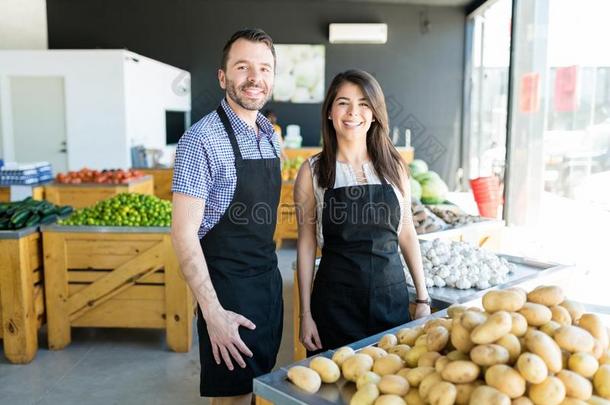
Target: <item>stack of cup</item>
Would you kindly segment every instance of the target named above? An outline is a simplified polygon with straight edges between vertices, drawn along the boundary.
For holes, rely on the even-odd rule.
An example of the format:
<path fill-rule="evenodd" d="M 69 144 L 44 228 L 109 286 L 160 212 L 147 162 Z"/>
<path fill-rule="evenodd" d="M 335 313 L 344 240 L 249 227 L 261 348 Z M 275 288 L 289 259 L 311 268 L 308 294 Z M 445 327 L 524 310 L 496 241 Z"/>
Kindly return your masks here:
<path fill-rule="evenodd" d="M 496 218 L 498 214 L 498 208 L 501 202 L 499 178 L 495 176 L 488 176 L 486 177 L 481 177 L 470 180 L 470 185 L 481 216 L 492 218 Z"/>

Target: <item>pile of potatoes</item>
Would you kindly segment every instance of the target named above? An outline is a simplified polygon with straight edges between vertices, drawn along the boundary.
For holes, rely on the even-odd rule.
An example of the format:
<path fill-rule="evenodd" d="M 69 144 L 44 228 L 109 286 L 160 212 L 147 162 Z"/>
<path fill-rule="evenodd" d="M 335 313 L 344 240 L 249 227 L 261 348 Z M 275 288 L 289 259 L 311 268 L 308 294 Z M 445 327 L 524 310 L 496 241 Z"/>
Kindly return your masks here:
<path fill-rule="evenodd" d="M 420 405 L 424 404 L 443 405 L 461 404 L 482 405 L 575 405 L 579 404 L 610 405 L 610 367 L 609 342 L 610 330 L 605 327 L 597 315 L 585 313 L 581 305 L 566 299 L 562 290 L 555 286 L 540 286 L 528 293 L 520 288 L 492 291 L 485 294 L 482 301 L 484 310 L 475 307 L 453 306 L 448 309 L 449 318 L 430 319 L 424 326 L 400 329 L 396 334 L 386 334 L 377 344 L 355 352 L 349 347 L 338 349 L 331 359 L 320 357 L 313 358 L 308 367 L 296 366 L 288 370 L 288 377 L 294 384 L 310 393 L 317 392 L 322 383 L 335 383 L 341 378 L 356 384 L 357 390 L 351 398 L 350 405 Z"/>

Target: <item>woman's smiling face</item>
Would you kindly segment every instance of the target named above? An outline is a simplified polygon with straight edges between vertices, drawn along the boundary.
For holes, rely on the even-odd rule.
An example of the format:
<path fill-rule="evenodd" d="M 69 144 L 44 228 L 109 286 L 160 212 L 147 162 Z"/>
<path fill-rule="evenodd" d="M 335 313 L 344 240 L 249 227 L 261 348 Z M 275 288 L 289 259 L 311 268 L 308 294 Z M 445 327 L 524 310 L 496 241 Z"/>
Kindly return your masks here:
<path fill-rule="evenodd" d="M 333 123 L 337 136 L 342 136 L 352 138 L 363 136 L 366 137 L 366 134 L 374 120 L 373 113 L 369 102 L 359 86 L 353 83 L 347 82 L 340 86 L 336 96 L 332 104 L 329 116 Z"/>

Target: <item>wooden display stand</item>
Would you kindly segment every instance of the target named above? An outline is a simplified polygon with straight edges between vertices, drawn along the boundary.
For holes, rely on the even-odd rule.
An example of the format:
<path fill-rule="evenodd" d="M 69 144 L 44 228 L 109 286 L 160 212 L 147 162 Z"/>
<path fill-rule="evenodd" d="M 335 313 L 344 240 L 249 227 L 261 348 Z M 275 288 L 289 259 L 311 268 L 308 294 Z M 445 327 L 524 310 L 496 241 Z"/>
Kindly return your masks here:
<path fill-rule="evenodd" d="M 44 298 L 42 261 L 42 237 L 35 226 L 17 231 L 0 231 L 0 325 L 0 337 L 3 341 L 5 357 L 12 363 L 28 363 L 32 361 L 36 354 L 38 347 L 37 333 L 44 320 Z"/>
<path fill-rule="evenodd" d="M 277 249 L 281 248 L 284 239 L 297 239 L 297 233 L 298 227 L 293 197 L 294 185 L 294 181 L 284 181 L 282 185 L 280 204 L 278 208 L 278 214 L 276 230 L 274 237 Z M 299 157 L 306 159 L 321 151 L 321 147 L 303 147 L 305 148 L 293 149 L 285 148 L 284 153 L 289 159 L 293 159 Z M 413 148 L 399 148 L 402 157 L 408 163 L 412 162 L 414 158 L 414 152 Z"/>
<path fill-rule="evenodd" d="M 133 180 L 126 184 L 82 184 L 78 185 L 70 184 L 61 184 L 55 183 L 45 186 L 46 200 L 57 205 L 69 205 L 77 209 L 93 206 L 98 202 L 126 192 L 153 195 L 154 191 L 154 182 L 152 176 L 145 176 L 141 178 Z"/>
<path fill-rule="evenodd" d="M 32 186 L 32 191 L 31 195 L 34 200 L 43 200 L 45 196 L 44 190 L 44 186 L 36 185 L 38 186 Z M 11 202 L 11 193 L 10 186 L 0 186 L 0 202 Z"/>
<path fill-rule="evenodd" d="M 169 228 L 65 227 L 54 225 L 43 228 L 45 283 L 49 348 L 55 350 L 65 348 L 71 341 L 70 327 L 113 327 L 166 329 L 168 347 L 177 352 L 188 352 L 192 343 L 192 328 L 194 313 L 194 303 L 191 293 L 182 277 L 170 240 Z"/>
<path fill-rule="evenodd" d="M 154 195 L 162 199 L 172 201 L 172 196 L 173 194 L 171 190 L 173 175 L 174 171 L 173 168 L 138 168 L 137 170 L 153 177 L 154 179 Z"/>

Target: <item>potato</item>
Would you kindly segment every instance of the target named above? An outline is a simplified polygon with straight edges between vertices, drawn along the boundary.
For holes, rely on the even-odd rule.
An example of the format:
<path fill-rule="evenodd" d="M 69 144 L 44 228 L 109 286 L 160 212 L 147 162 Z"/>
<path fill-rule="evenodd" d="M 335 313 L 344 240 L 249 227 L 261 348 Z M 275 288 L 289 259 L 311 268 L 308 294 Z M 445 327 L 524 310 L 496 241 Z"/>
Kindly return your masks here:
<path fill-rule="evenodd" d="M 570 314 L 568 310 L 561 305 L 551 306 L 552 320 L 562 325 L 572 325 L 572 320 Z"/>
<path fill-rule="evenodd" d="M 400 370 L 403 366 L 403 361 L 398 355 L 394 354 L 389 354 L 374 361 L 373 370 L 375 373 L 382 377 L 389 374 L 394 374 Z"/>
<path fill-rule="evenodd" d="M 527 298 L 528 301 L 534 303 L 543 305 L 549 307 L 559 304 L 564 301 L 565 297 L 563 292 L 561 288 L 557 286 L 540 286 L 529 292 Z"/>
<path fill-rule="evenodd" d="M 545 324 L 541 326 L 540 326 L 539 330 L 544 333 L 553 338 L 556 332 L 561 326 L 558 322 L 551 320 Z"/>
<path fill-rule="evenodd" d="M 428 401 L 428 395 L 432 387 L 437 383 L 442 381 L 441 375 L 436 372 L 426 375 L 423 380 L 419 383 L 418 389 L 420 396 L 424 401 Z"/>
<path fill-rule="evenodd" d="M 462 352 L 458 350 L 454 350 L 450 352 L 445 356 L 451 361 L 464 360 L 470 360 L 470 358 L 467 354 Z"/>
<path fill-rule="evenodd" d="M 552 318 L 552 314 L 551 310 L 547 307 L 543 305 L 530 302 L 526 302 L 519 312 L 522 315 L 526 318 L 528 325 L 535 326 L 541 326 L 549 322 Z"/>
<path fill-rule="evenodd" d="M 340 367 L 345 360 L 347 358 L 355 354 L 354 350 L 350 347 L 343 347 L 336 350 L 331 359 Z"/>
<path fill-rule="evenodd" d="M 418 337 L 415 342 L 415 346 L 427 346 L 427 333 L 424 333 Z"/>
<path fill-rule="evenodd" d="M 607 352 L 602 343 L 599 339 L 594 339 L 594 344 L 593 349 L 590 353 L 599 361 Z"/>
<path fill-rule="evenodd" d="M 449 382 L 441 381 L 433 386 L 429 393 L 428 399 L 431 405 L 454 405 L 457 394 L 457 391 L 455 386 Z"/>
<path fill-rule="evenodd" d="M 526 381 L 533 384 L 538 384 L 543 382 L 548 375 L 548 369 L 546 364 L 541 357 L 533 353 L 525 352 L 519 356 L 515 367 Z"/>
<path fill-rule="evenodd" d="M 366 354 L 358 353 L 350 357 L 345 360 L 341 366 L 343 375 L 345 379 L 349 381 L 356 382 L 359 377 L 365 373 L 371 371 L 374 362 L 372 357 Z"/>
<path fill-rule="evenodd" d="M 359 390 L 364 385 L 372 383 L 376 385 L 381 379 L 381 377 L 377 374 L 371 371 L 369 371 L 359 376 L 356 382 L 356 385 Z"/>
<path fill-rule="evenodd" d="M 505 290 L 513 291 L 517 292 L 523 296 L 526 301 L 528 292 L 523 288 L 521 287 L 512 287 Z"/>
<path fill-rule="evenodd" d="M 309 365 L 310 368 L 315 371 L 320 375 L 322 382 L 327 383 L 333 383 L 337 381 L 341 376 L 341 372 L 339 368 L 336 363 L 329 359 L 321 356 L 319 356 L 312 359 Z"/>
<path fill-rule="evenodd" d="M 392 347 L 397 345 L 398 341 L 397 337 L 393 334 L 385 334 L 380 340 L 378 343 L 378 346 L 386 351 Z"/>
<path fill-rule="evenodd" d="M 565 300 L 559 305 L 568 310 L 571 319 L 573 323 L 577 322 L 585 312 L 583 305 L 577 302 L 569 300 Z"/>
<path fill-rule="evenodd" d="M 385 350 L 378 347 L 372 346 L 368 346 L 358 351 L 358 353 L 363 354 L 369 355 L 374 360 L 376 360 L 387 355 L 388 354 Z"/>
<path fill-rule="evenodd" d="M 350 405 L 372 405 L 378 397 L 379 397 L 380 393 L 377 387 L 374 383 L 368 383 L 359 388 L 357 392 L 353 395 L 350 401 Z"/>
<path fill-rule="evenodd" d="M 428 347 L 419 345 L 414 347 L 405 355 L 404 359 L 408 367 L 409 367 L 413 368 L 417 366 L 419 358 L 425 353 L 427 352 L 427 348 Z"/>
<path fill-rule="evenodd" d="M 596 394 L 610 401 L 610 365 L 601 365 L 595 374 L 593 379 L 593 383 L 595 388 Z"/>
<path fill-rule="evenodd" d="M 465 405 L 469 403 L 472 393 L 480 384 L 476 382 L 472 383 L 460 384 L 455 384 L 457 393 L 455 403 L 459 405 Z"/>
<path fill-rule="evenodd" d="M 392 354 L 396 354 L 404 360 L 404 358 L 408 352 L 411 348 L 410 346 L 403 344 L 398 344 L 388 349 L 388 353 Z"/>
<path fill-rule="evenodd" d="M 602 347 L 607 350 L 609 342 L 608 330 L 605 327 L 600 317 L 594 314 L 590 314 L 586 313 L 588 314 L 583 314 L 579 321 L 578 326 L 586 330 L 595 338 L 601 341 Z"/>
<path fill-rule="evenodd" d="M 568 370 L 560 370 L 556 375 L 562 382 L 565 388 L 567 397 L 575 398 L 577 399 L 586 400 L 590 398 L 592 394 L 593 387 L 590 381 L 576 373 Z"/>
<path fill-rule="evenodd" d="M 508 350 L 509 356 L 508 364 L 514 364 L 521 353 L 521 344 L 519 339 L 514 335 L 512 334 L 508 334 L 496 341 L 496 344 L 501 346 Z"/>
<path fill-rule="evenodd" d="M 479 375 L 480 371 L 480 367 L 476 364 L 470 361 L 459 360 L 457 361 L 453 361 L 445 366 L 441 373 L 443 380 L 454 383 L 469 383 L 475 381 Z"/>
<path fill-rule="evenodd" d="M 307 367 L 301 366 L 293 366 L 288 370 L 287 375 L 288 379 L 295 385 L 300 388 L 309 393 L 316 393 L 319 389 L 321 385 L 321 379 L 319 375 L 313 370 Z"/>
<path fill-rule="evenodd" d="M 450 341 L 453 346 L 457 349 L 465 353 L 469 353 L 474 345 L 470 338 L 470 331 L 463 326 L 460 320 L 461 318 L 455 320 L 450 334 Z"/>
<path fill-rule="evenodd" d="M 606 364 L 610 365 L 610 354 L 607 352 L 598 359 L 600 365 L 602 364 Z M 610 351 L 610 348 L 609 349 Z"/>
<path fill-rule="evenodd" d="M 498 311 L 489 316 L 489 318 L 482 324 L 474 328 L 471 333 L 471 339 L 474 344 L 485 344 L 492 343 L 511 331 L 512 319 L 508 312 L 504 311 Z"/>
<path fill-rule="evenodd" d="M 566 396 L 562 402 L 561 401 L 560 405 L 587 405 L 587 402 L 584 401 L 579 399 L 571 398 Z"/>
<path fill-rule="evenodd" d="M 405 401 L 407 405 L 426 405 L 425 401 L 420 397 L 419 392 L 420 391 L 416 390 L 410 389 L 406 396 L 404 397 L 404 401 Z"/>
<path fill-rule="evenodd" d="M 377 385 L 379 389 L 382 394 L 391 394 L 400 396 L 404 396 L 408 391 L 410 387 L 406 379 L 400 376 L 396 375 L 386 375 L 381 377 L 381 379 Z"/>
<path fill-rule="evenodd" d="M 427 334 L 426 343 L 429 352 L 439 352 L 444 349 L 447 344 L 449 340 L 449 331 L 445 327 L 441 326 L 437 326 L 428 330 Z"/>
<path fill-rule="evenodd" d="M 492 387 L 483 385 L 476 388 L 472 393 L 469 404 L 472 405 L 510 405 L 511 403 L 510 399 L 507 395 Z"/>
<path fill-rule="evenodd" d="M 475 311 L 469 309 L 462 314 L 461 321 L 462 326 L 468 330 L 468 331 L 472 331 L 476 327 L 482 324 L 486 321 L 488 316 L 486 313 Z"/>
<path fill-rule="evenodd" d="M 427 352 L 422 354 L 419 358 L 418 360 L 417 367 L 433 367 L 437 359 L 441 357 L 441 354 L 437 352 L 433 351 L 429 352 Z"/>
<path fill-rule="evenodd" d="M 561 348 L 573 353 L 576 352 L 590 352 L 593 350 L 594 342 L 594 338 L 587 330 L 574 326 L 561 326 L 556 332 L 554 338 L 557 343 Z"/>
<path fill-rule="evenodd" d="M 408 382 L 411 387 L 418 387 L 421 382 L 426 376 L 435 372 L 435 369 L 432 367 L 417 367 L 410 370 L 406 372 L 406 378 Z"/>
<path fill-rule="evenodd" d="M 423 328 L 420 327 L 416 328 L 403 328 L 399 330 L 396 334 L 399 343 L 408 345 L 413 346 L 416 340 L 423 332 Z"/>
<path fill-rule="evenodd" d="M 511 312 L 518 311 L 525 304 L 526 300 L 522 293 L 512 290 L 495 290 L 486 293 L 482 299 L 482 304 L 486 311 L 491 313 L 499 311 L 506 311 Z"/>
<path fill-rule="evenodd" d="M 527 397 L 518 397 L 520 398 L 513 399 L 511 403 L 511 405 L 534 405 L 532 401 Z"/>
<path fill-rule="evenodd" d="M 408 380 L 407 378 L 407 374 L 413 369 L 406 367 L 405 367 L 401 369 L 396 373 L 395 374 L 400 376 Z"/>
<path fill-rule="evenodd" d="M 517 312 L 510 312 L 512 322 L 511 329 L 511 334 L 512 334 L 518 337 L 524 336 L 526 334 L 528 325 L 525 317 Z"/>
<path fill-rule="evenodd" d="M 441 373 L 442 371 L 451 360 L 449 359 L 445 356 L 440 356 L 435 363 L 435 368 L 436 372 Z"/>
<path fill-rule="evenodd" d="M 466 308 L 465 306 L 457 304 L 453 304 L 447 308 L 447 314 L 451 319 L 455 319 L 459 316 L 465 312 Z"/>
<path fill-rule="evenodd" d="M 399 396 L 395 395 L 380 395 L 374 403 L 374 405 L 405 405 L 405 403 L 403 399 Z"/>
<path fill-rule="evenodd" d="M 427 321 L 424 327 L 424 333 L 429 333 L 430 330 L 436 327 L 441 326 L 448 330 L 450 330 L 452 326 L 453 321 L 452 319 L 444 318 L 437 318 Z"/>
<path fill-rule="evenodd" d="M 504 347 L 500 345 L 494 344 L 486 344 L 484 345 L 478 345 L 473 348 L 470 353 L 470 356 L 473 362 L 480 366 L 492 366 L 498 364 L 504 364 L 508 362 L 509 358 L 509 354 L 508 350 Z"/>
<path fill-rule="evenodd" d="M 509 366 L 500 364 L 489 367 L 485 374 L 485 382 L 489 385 L 499 390 L 514 399 L 524 395 L 526 388 L 526 382 L 522 376 L 515 370 Z"/>
<path fill-rule="evenodd" d="M 568 368 L 584 377 L 588 378 L 592 378 L 598 369 L 599 365 L 597 360 L 594 356 L 589 353 L 582 352 L 578 352 L 571 355 L 568 360 Z"/>
<path fill-rule="evenodd" d="M 566 393 L 563 383 L 557 377 L 549 376 L 542 383 L 536 384 L 532 384 L 529 389 L 529 398 L 537 405 L 559 405 L 564 400 Z"/>
<path fill-rule="evenodd" d="M 552 373 L 558 372 L 562 367 L 562 357 L 561 350 L 555 341 L 550 337 L 542 332 L 533 330 L 527 333 L 525 338 L 527 350 L 541 357 L 547 365 L 548 370 Z"/>
<path fill-rule="evenodd" d="M 605 399 L 601 397 L 594 395 L 587 401 L 588 404 L 593 405 L 610 405 L 610 400 Z"/>

